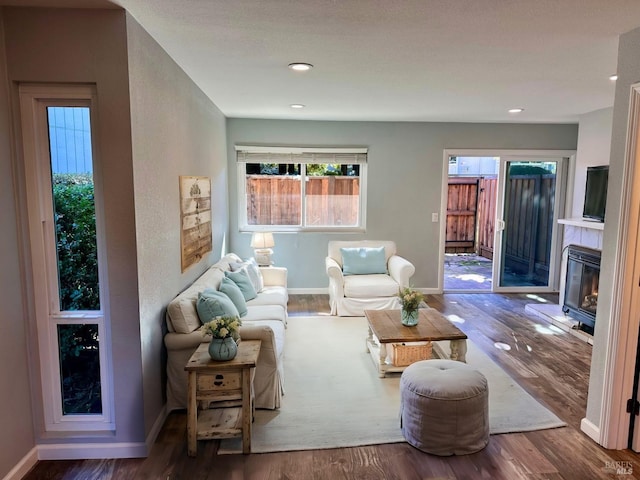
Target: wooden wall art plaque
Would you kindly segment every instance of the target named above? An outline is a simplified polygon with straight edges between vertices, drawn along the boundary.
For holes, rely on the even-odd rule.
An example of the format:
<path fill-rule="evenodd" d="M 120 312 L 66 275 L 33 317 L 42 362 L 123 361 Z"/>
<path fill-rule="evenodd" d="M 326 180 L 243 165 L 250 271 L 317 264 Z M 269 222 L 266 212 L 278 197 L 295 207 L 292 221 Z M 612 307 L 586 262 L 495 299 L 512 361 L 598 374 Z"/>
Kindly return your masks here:
<path fill-rule="evenodd" d="M 183 273 L 190 266 L 200 261 L 206 253 L 212 251 L 211 192 L 211 185 L 209 177 L 193 176 L 179 176 L 180 188 L 181 234 L 181 268 Z"/>

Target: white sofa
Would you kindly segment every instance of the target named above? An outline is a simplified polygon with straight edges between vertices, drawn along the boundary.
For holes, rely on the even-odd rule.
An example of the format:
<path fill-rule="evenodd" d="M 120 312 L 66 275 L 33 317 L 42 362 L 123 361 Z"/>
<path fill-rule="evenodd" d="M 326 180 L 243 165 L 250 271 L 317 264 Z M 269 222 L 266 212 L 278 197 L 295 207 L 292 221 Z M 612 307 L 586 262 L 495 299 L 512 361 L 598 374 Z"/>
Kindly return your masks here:
<path fill-rule="evenodd" d="M 284 392 L 283 384 L 284 378 L 283 362 L 288 295 L 287 290 L 287 272 L 285 268 L 269 267 L 260 269 L 264 283 L 264 287 L 255 298 L 247 302 L 247 315 L 241 318 L 242 322 L 240 333 L 241 339 L 262 341 L 254 376 L 255 408 L 276 409 L 280 407 L 281 396 Z M 218 289 L 226 271 L 230 270 L 230 264 L 243 262 L 237 255 L 230 253 L 213 265 L 190 286 L 176 297 L 167 307 L 166 322 L 168 330 L 164 338 L 168 356 L 167 363 L 167 407 L 168 411 L 187 407 L 187 374 L 183 369 L 198 345 L 210 341 L 200 331 L 201 324 L 196 309 L 198 294 L 207 288 Z"/>
<path fill-rule="evenodd" d="M 410 278 L 415 273 L 415 267 L 407 260 L 397 255 L 395 241 L 386 241 L 359 240 L 361 241 L 330 241 L 328 245 L 328 255 L 325 262 L 326 272 L 329 278 L 329 296 L 332 315 L 345 316 L 364 316 L 364 309 L 392 309 L 401 307 L 398 297 L 400 288 L 408 287 Z M 344 275 L 343 270 L 343 258 L 341 248 L 379 248 L 384 247 L 387 273 Z"/>

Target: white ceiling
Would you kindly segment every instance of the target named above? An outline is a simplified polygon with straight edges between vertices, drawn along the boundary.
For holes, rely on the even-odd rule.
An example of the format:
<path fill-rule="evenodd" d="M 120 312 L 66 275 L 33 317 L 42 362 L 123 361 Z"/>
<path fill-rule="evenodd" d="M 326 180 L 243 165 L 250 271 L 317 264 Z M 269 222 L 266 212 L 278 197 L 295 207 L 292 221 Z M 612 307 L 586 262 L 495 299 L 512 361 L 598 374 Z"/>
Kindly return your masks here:
<path fill-rule="evenodd" d="M 614 85 L 607 77 L 616 71 L 618 36 L 640 25 L 640 0 L 113 0 L 128 10 L 228 117 L 274 118 L 285 119 L 505 122 L 577 122 L 579 115 L 613 105 Z M 291 72 L 286 66 L 293 61 L 310 62 L 316 67 L 306 74 Z M 97 4 L 96 0 L 58 0 L 70 4 Z M 517 115 L 506 112 L 512 106 L 526 109 Z M 288 106 L 293 103 L 306 104 L 306 109 L 294 110 Z"/>

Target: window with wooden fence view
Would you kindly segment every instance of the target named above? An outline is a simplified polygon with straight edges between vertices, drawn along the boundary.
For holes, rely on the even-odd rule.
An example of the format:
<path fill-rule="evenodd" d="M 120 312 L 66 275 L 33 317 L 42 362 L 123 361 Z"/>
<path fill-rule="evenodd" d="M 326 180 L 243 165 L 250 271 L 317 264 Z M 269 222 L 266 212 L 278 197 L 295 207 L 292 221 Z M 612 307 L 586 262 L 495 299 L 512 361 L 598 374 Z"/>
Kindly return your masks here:
<path fill-rule="evenodd" d="M 360 213 L 361 191 L 361 164 L 311 163 L 246 163 L 246 205 L 247 225 L 252 226 L 330 227 L 359 227 L 361 223 Z"/>

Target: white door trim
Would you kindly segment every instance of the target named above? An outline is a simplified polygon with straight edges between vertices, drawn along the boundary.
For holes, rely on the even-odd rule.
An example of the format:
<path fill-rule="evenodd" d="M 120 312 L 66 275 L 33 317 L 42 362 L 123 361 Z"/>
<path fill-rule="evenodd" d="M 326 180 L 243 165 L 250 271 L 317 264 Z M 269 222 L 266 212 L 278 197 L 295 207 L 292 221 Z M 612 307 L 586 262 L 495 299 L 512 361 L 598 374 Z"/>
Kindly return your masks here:
<path fill-rule="evenodd" d="M 631 86 L 627 135 L 625 153 L 625 160 L 623 165 L 622 204 L 619 212 L 616 256 L 614 266 L 614 278 L 612 304 L 609 314 L 610 319 L 606 333 L 607 342 L 599 426 L 599 438 L 595 439 L 605 448 L 618 449 L 627 448 L 629 427 L 629 415 L 626 411 L 626 402 L 632 393 L 638 330 L 640 326 L 640 319 L 637 314 L 640 310 L 640 256 L 638 252 L 640 237 L 640 189 L 633 188 L 640 180 L 640 169 L 636 168 L 636 159 L 640 159 L 640 82 Z"/>

